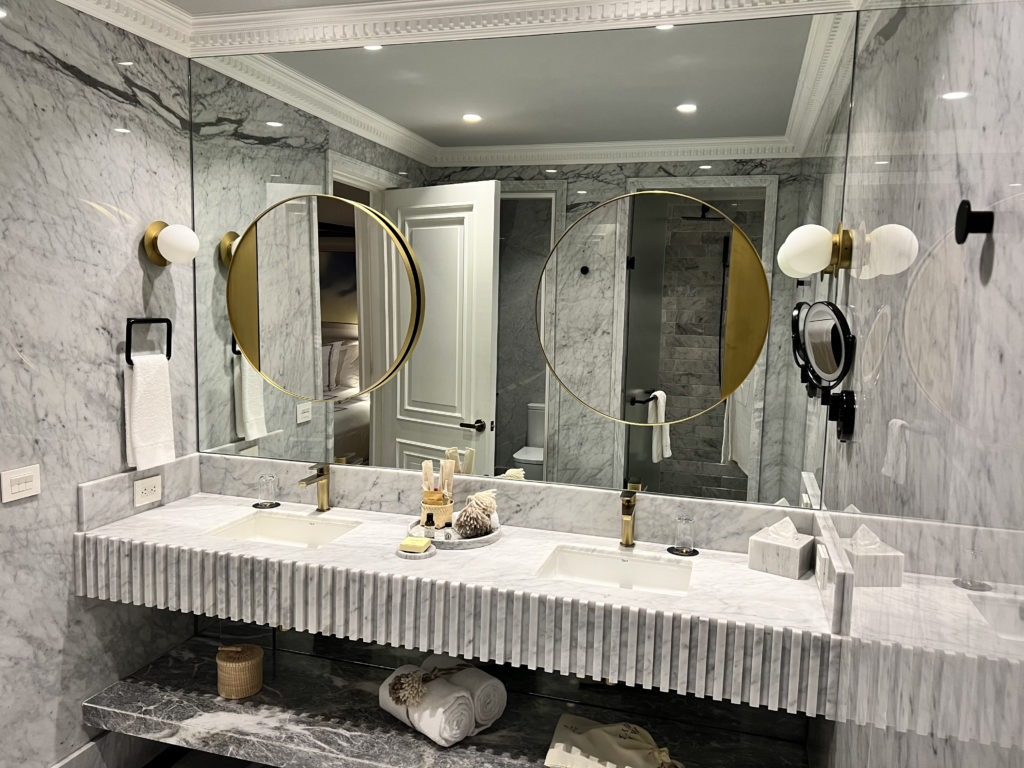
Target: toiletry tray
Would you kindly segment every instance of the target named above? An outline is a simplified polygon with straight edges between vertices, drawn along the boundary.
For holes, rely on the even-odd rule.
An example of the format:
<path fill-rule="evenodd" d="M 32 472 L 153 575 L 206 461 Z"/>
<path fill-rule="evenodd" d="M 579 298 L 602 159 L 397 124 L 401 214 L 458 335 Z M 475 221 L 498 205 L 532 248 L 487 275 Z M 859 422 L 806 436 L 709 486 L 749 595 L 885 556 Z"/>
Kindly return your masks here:
<path fill-rule="evenodd" d="M 431 542 L 438 549 L 471 549 L 483 547 L 495 543 L 501 536 L 501 527 L 497 528 L 489 534 L 477 538 L 463 539 L 452 527 L 438 529 Z M 418 537 L 423 536 L 423 528 L 417 520 L 413 520 L 410 524 L 408 529 L 409 535 Z M 441 538 L 442 532 L 452 535 L 451 539 Z"/>

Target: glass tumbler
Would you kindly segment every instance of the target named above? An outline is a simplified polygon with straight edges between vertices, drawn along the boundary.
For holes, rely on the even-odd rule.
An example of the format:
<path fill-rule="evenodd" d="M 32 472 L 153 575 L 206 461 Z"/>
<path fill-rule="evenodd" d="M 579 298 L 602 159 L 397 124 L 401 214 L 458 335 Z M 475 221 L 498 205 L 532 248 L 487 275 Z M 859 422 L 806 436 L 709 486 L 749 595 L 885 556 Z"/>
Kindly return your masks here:
<path fill-rule="evenodd" d="M 280 506 L 277 500 L 278 490 L 278 481 L 276 475 L 269 473 L 259 475 L 258 482 L 258 501 L 253 506 L 260 509 L 265 509 L 274 508 Z"/>
<path fill-rule="evenodd" d="M 694 546 L 694 516 L 687 514 L 683 514 L 676 517 L 675 540 L 675 545 L 668 548 L 668 551 L 672 554 L 683 556 L 694 556 L 700 553 Z"/>

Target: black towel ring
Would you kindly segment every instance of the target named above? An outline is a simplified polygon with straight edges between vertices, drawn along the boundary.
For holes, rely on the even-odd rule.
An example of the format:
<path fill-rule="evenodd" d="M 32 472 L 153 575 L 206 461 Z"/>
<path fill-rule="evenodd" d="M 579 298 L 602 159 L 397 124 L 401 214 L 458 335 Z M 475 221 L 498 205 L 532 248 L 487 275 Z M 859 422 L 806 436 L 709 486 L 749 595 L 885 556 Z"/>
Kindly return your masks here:
<path fill-rule="evenodd" d="M 165 353 L 168 360 L 171 358 L 172 346 L 172 321 L 168 318 L 127 318 L 126 327 L 125 360 L 130 367 L 134 365 L 132 358 L 133 332 L 134 325 L 151 324 L 162 324 L 166 325 L 166 349 Z"/>

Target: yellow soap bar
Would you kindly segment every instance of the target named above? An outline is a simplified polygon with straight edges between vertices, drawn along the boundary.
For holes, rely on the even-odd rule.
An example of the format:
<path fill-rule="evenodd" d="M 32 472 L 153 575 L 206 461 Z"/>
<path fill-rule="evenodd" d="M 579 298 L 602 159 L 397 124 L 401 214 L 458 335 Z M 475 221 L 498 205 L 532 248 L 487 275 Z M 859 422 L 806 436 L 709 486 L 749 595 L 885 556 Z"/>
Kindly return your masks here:
<path fill-rule="evenodd" d="M 409 536 L 405 538 L 401 543 L 399 547 L 400 551 L 410 553 L 422 553 L 426 551 L 431 544 L 430 540 L 426 538 Z"/>

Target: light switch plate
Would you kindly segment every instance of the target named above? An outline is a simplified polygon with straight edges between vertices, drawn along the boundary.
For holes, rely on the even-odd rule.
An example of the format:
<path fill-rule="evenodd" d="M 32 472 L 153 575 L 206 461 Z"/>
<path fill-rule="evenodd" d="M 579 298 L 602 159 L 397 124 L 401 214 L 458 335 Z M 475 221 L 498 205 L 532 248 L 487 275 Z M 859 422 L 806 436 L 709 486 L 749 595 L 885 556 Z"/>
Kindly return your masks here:
<path fill-rule="evenodd" d="M 312 403 L 308 402 L 303 402 L 296 405 L 296 423 L 299 424 L 310 422 L 312 418 Z"/>
<path fill-rule="evenodd" d="M 5 503 L 33 496 L 38 495 L 41 489 L 40 478 L 40 467 L 37 463 L 16 469 L 0 472 L 0 501 Z"/>
<path fill-rule="evenodd" d="M 139 507 L 161 501 L 162 495 L 162 478 L 159 474 L 151 477 L 134 481 L 134 506 Z"/>

